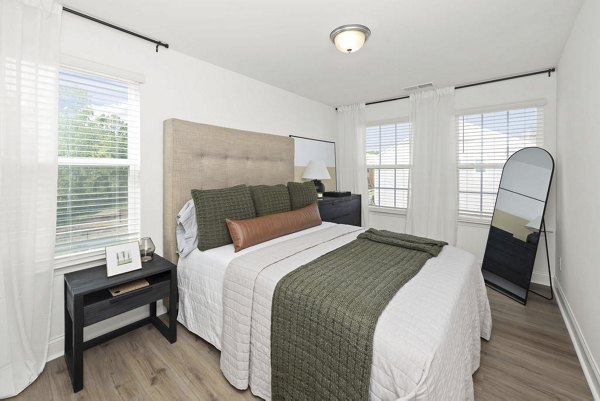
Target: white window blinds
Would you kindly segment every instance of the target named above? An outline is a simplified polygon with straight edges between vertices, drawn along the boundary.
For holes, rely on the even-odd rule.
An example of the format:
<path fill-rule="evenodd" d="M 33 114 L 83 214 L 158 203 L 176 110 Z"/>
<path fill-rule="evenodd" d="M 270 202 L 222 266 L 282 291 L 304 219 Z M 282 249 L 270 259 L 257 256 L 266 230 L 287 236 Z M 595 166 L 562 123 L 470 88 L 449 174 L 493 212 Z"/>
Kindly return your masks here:
<path fill-rule="evenodd" d="M 373 206 L 388 207 L 406 209 L 408 205 L 408 198 L 410 183 L 410 169 L 412 148 L 411 125 L 408 121 L 399 123 L 387 124 L 367 127 L 366 134 L 366 155 L 368 175 L 369 195 L 369 204 Z"/>
<path fill-rule="evenodd" d="M 462 115 L 457 117 L 458 140 L 459 196 L 459 216 L 468 217 L 491 218 L 495 203 L 503 166 L 507 159 L 515 152 L 526 147 L 543 146 L 544 116 L 543 107 L 529 107 L 506 110 Z"/>
<path fill-rule="evenodd" d="M 59 120 L 57 225 L 56 240 L 56 256 L 64 256 L 103 248 L 107 245 L 139 238 L 139 139 L 140 133 L 139 84 L 85 72 L 62 68 L 59 78 Z"/>

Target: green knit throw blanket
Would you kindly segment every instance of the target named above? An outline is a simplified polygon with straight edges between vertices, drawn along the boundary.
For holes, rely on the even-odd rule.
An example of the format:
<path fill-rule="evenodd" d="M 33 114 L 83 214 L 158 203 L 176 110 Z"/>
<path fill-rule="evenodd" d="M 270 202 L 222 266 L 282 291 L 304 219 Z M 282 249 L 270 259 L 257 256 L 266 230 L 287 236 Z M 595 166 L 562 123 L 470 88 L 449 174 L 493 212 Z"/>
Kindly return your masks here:
<path fill-rule="evenodd" d="M 372 358 L 373 338 L 376 324 L 385 307 L 402 286 L 418 273 L 428 259 L 438 255 L 446 243 L 439 241 L 381 230 L 369 229 L 350 243 L 324 255 L 286 275 L 277 284 L 273 297 L 271 339 L 272 400 L 368 400 Z"/>

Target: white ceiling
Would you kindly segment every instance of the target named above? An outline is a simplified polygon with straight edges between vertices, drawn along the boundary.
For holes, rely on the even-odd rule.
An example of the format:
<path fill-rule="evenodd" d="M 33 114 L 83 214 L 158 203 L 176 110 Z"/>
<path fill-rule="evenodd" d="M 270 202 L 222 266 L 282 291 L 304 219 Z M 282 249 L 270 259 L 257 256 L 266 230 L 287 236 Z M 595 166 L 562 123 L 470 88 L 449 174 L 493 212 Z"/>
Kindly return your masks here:
<path fill-rule="evenodd" d="M 214 64 L 332 106 L 391 98 L 406 95 L 403 88 L 432 80 L 436 87 L 462 84 L 555 66 L 583 0 L 314 0 L 151 0 L 64 0 L 67 6 L 169 43 L 171 48 Z M 371 38 L 359 52 L 348 55 L 337 51 L 329 40 L 329 32 L 341 24 L 358 23 L 368 26 L 372 32 Z"/>

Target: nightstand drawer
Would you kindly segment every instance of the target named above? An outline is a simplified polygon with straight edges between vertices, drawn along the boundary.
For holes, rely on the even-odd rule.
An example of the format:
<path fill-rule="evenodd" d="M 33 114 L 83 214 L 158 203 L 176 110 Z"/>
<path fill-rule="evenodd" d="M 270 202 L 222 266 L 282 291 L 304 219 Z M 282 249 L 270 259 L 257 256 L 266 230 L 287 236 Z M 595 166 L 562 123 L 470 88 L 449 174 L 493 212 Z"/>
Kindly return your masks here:
<path fill-rule="evenodd" d="M 142 288 L 120 295 L 113 297 L 108 290 L 101 292 L 94 293 L 84 297 L 84 314 L 83 325 L 87 326 L 92 324 L 145 305 L 158 300 L 169 296 L 170 284 L 166 276 L 164 280 L 160 280 L 150 284 L 149 286 Z"/>

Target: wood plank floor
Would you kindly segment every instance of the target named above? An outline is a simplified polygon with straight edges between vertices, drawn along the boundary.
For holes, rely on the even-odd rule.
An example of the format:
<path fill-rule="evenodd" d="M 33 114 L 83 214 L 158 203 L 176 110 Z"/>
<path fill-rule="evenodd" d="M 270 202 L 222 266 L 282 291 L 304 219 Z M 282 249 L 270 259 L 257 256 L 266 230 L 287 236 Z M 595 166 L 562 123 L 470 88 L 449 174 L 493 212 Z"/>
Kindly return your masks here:
<path fill-rule="evenodd" d="M 474 376 L 475 399 L 483 401 L 512 400 L 589 400 L 593 399 L 558 307 L 555 300 L 549 301 L 530 293 L 527 305 L 523 306 L 488 288 L 488 294 L 492 311 L 492 337 L 490 341 L 482 343 L 481 366 Z M 543 292 L 547 287 L 532 285 L 533 290 Z"/>
<path fill-rule="evenodd" d="M 180 325 L 177 342 L 171 346 L 151 325 L 144 327 L 84 352 L 84 390 L 74 395 L 63 358 L 50 362 L 37 380 L 13 400 L 258 400 L 248 391 L 238 391 L 229 385 L 219 370 L 219 351 Z M 493 317 L 492 340 L 482 344 L 481 366 L 474 376 L 475 400 L 592 400 L 591 395 L 556 303 L 531 295 L 526 308 L 488 288 Z"/>

